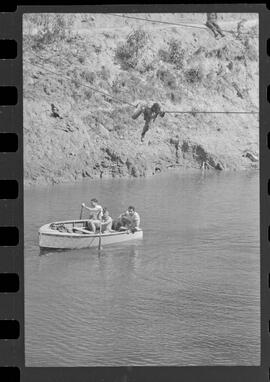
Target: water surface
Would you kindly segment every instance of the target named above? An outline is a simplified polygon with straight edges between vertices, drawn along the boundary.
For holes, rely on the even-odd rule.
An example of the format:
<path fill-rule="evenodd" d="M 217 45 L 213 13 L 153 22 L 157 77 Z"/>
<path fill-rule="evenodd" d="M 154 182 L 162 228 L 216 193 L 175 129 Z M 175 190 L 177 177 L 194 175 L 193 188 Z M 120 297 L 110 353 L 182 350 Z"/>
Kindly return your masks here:
<path fill-rule="evenodd" d="M 259 178 L 256 172 L 251 173 L 185 174 L 170 173 L 146 179 L 104 179 L 79 183 L 35 188 L 25 191 L 25 334 L 27 366 L 62 366 L 179 365 L 258 365 L 260 360 L 259 193 Z M 53 252 L 40 256 L 37 232 L 39 227 L 47 222 L 80 217 L 80 202 L 86 202 L 92 197 L 96 197 L 116 216 L 130 204 L 134 205 L 140 214 L 144 231 L 144 241 L 105 247 L 99 256 L 95 249 L 75 250 L 58 253 Z"/>

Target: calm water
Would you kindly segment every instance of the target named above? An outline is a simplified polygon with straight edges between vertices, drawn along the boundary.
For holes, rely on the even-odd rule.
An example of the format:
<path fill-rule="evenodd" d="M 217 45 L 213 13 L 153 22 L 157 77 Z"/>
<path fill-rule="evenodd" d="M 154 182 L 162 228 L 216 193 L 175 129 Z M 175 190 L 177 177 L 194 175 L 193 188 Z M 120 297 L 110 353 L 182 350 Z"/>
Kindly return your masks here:
<path fill-rule="evenodd" d="M 157 365 L 255 365 L 260 363 L 259 196 L 259 178 L 257 173 L 212 174 L 204 176 L 195 173 L 184 175 L 171 173 L 146 179 L 100 180 L 71 185 L 38 188 L 25 191 L 25 312 L 26 366 Z M 105 247 L 99 256 L 95 249 L 49 253 L 40 257 L 37 233 L 39 226 L 54 220 L 79 218 L 80 202 L 86 202 L 95 195 L 110 209 L 112 216 L 116 216 L 130 204 L 134 204 L 141 215 L 144 237 L 143 242 Z"/>

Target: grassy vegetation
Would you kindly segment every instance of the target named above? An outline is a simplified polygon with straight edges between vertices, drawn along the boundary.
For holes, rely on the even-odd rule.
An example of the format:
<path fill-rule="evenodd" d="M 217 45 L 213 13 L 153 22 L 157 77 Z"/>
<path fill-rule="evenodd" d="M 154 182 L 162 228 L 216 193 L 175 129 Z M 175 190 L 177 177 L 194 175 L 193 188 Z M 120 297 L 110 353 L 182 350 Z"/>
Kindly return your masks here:
<path fill-rule="evenodd" d="M 182 69 L 184 65 L 185 54 L 185 50 L 182 46 L 182 42 L 173 38 L 168 43 L 168 47 L 166 50 L 162 49 L 159 50 L 159 56 L 161 60 L 168 63 L 173 64 L 174 68 L 178 70 Z"/>
<path fill-rule="evenodd" d="M 162 170 L 174 165 L 177 158 L 177 165 L 200 168 L 202 160 L 207 160 L 213 169 L 221 162 L 223 169 L 249 168 L 256 165 L 242 156 L 243 150 L 251 150 L 256 154 L 258 150 L 258 122 L 255 116 L 197 115 L 195 110 L 254 110 L 258 101 L 258 41 L 255 37 L 256 31 L 255 27 L 246 28 L 244 22 L 237 35 L 227 34 L 224 39 L 216 40 L 207 30 L 194 32 L 180 28 L 156 28 L 144 30 L 131 21 L 126 21 L 117 29 L 118 23 L 110 24 L 110 16 L 97 22 L 97 16 L 83 20 L 81 16 L 56 14 L 34 15 L 28 14 L 24 23 L 24 92 L 25 170 L 26 178 L 34 182 L 72 180 L 85 176 L 100 176 L 99 170 L 109 176 L 141 176 L 154 173 L 157 166 Z M 191 110 L 190 114 L 167 113 L 164 118 L 158 118 L 147 133 L 145 143 L 141 146 L 140 135 L 144 122 L 141 116 L 136 121 L 131 118 L 133 109 L 121 100 L 135 105 L 139 100 L 158 102 L 167 110 Z M 29 62 L 41 64 L 60 75 L 47 74 L 45 70 L 32 66 Z M 88 85 L 116 97 L 119 102 L 82 85 Z M 52 117 L 51 108 L 52 102 L 59 110 L 62 119 Z M 179 139 L 179 148 L 176 155 L 174 141 Z M 34 56 L 32 52 L 37 52 L 43 61 Z M 61 73 L 71 79 L 61 78 Z"/>
<path fill-rule="evenodd" d="M 28 14 L 28 26 L 36 28 L 37 33 L 34 35 L 33 41 L 32 48 L 37 49 L 42 49 L 45 45 L 52 44 L 64 39 L 69 39 L 73 24 L 74 20 L 74 15 L 54 14 Z"/>
<path fill-rule="evenodd" d="M 116 61 L 120 63 L 121 66 L 124 70 L 135 69 L 138 63 L 139 59 L 139 54 L 141 50 L 146 44 L 148 39 L 148 35 L 145 31 L 138 29 L 129 34 L 125 42 L 117 46 L 115 53 L 115 57 Z"/>

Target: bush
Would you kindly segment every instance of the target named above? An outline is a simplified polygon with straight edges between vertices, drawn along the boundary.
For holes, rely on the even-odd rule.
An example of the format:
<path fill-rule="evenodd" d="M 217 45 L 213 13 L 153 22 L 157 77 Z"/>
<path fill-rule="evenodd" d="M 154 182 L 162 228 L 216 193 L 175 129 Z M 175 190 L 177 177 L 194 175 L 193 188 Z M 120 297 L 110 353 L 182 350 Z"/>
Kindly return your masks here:
<path fill-rule="evenodd" d="M 133 54 L 133 51 L 126 45 L 122 45 L 117 47 L 115 58 L 120 62 L 122 68 L 124 69 L 135 68 L 137 63 L 137 61 Z"/>
<path fill-rule="evenodd" d="M 81 72 L 81 78 L 87 82 L 91 84 L 93 84 L 95 81 L 96 76 L 94 72 L 91 72 L 87 70 L 85 70 Z"/>
<path fill-rule="evenodd" d="M 27 20 L 36 26 L 37 32 L 33 38 L 33 47 L 40 47 L 44 44 L 49 44 L 59 40 L 68 38 L 70 35 L 71 29 L 74 22 L 74 18 L 73 15 L 55 14 L 42 14 L 38 15 L 33 15 Z"/>
<path fill-rule="evenodd" d="M 119 81 L 118 80 L 114 80 L 111 87 L 113 93 L 117 94 L 121 92 L 121 85 Z"/>
<path fill-rule="evenodd" d="M 136 30 L 131 33 L 128 37 L 125 43 L 120 45 L 116 48 L 115 55 L 116 60 L 120 63 L 122 68 L 126 70 L 132 68 L 136 68 L 138 62 L 140 50 L 144 47 L 148 39 L 148 36 L 146 32 L 142 30 Z"/>
<path fill-rule="evenodd" d="M 137 56 L 139 51 L 139 50 L 144 47 L 148 39 L 148 36 L 146 32 L 142 30 L 136 30 L 129 35 L 127 39 L 127 45 L 131 47 L 134 51 Z"/>
<path fill-rule="evenodd" d="M 103 65 L 101 69 L 98 73 L 99 77 L 103 80 L 108 81 L 110 78 L 110 70 Z"/>
<path fill-rule="evenodd" d="M 82 64 L 84 64 L 86 60 L 87 59 L 83 56 L 81 54 L 78 58 L 78 61 Z"/>
<path fill-rule="evenodd" d="M 85 91 L 84 89 L 84 94 L 86 99 L 88 100 L 92 98 L 93 93 L 90 89 L 86 89 Z"/>
<path fill-rule="evenodd" d="M 97 55 L 101 53 L 102 51 L 102 47 L 99 45 L 92 44 L 92 45 L 94 49 L 96 55 L 97 53 Z"/>
<path fill-rule="evenodd" d="M 258 49 L 257 49 L 255 44 L 247 37 L 243 40 L 243 44 L 245 49 L 246 56 L 249 60 L 254 61 L 258 61 L 259 55 Z"/>
<path fill-rule="evenodd" d="M 158 51 L 158 55 L 161 60 L 165 62 L 170 62 L 170 57 L 169 52 L 163 49 L 161 49 Z"/>
<path fill-rule="evenodd" d="M 196 83 L 201 82 L 201 81 L 203 78 L 203 73 L 201 68 L 199 67 L 201 66 L 197 66 L 197 67 L 190 68 L 185 71 L 185 77 L 187 81 L 187 82 L 192 83 Z"/>
<path fill-rule="evenodd" d="M 182 69 L 184 65 L 185 51 L 182 47 L 181 41 L 180 41 L 174 39 L 170 40 L 168 44 L 169 46 L 167 51 L 165 50 L 159 50 L 159 55 L 160 59 L 166 62 L 173 64 L 176 69 Z"/>
<path fill-rule="evenodd" d="M 77 89 L 81 86 L 81 73 L 77 68 L 73 68 L 75 69 L 69 70 L 66 72 L 67 76 L 71 79 L 71 82 L 76 90 Z"/>
<path fill-rule="evenodd" d="M 255 25 L 251 27 L 249 33 L 251 37 L 257 37 L 259 33 L 258 26 L 259 25 Z"/>
<path fill-rule="evenodd" d="M 154 60 L 150 61 L 151 60 L 147 60 L 144 58 L 142 58 L 137 64 L 136 68 L 141 74 L 148 73 L 154 70 L 155 68 L 155 62 Z"/>
<path fill-rule="evenodd" d="M 164 84 L 165 85 L 172 89 L 175 89 L 177 86 L 177 82 L 175 77 L 169 70 L 163 69 L 159 69 L 157 72 L 157 76 Z"/>
<path fill-rule="evenodd" d="M 112 82 L 111 88 L 114 93 L 121 93 L 122 91 L 126 91 L 125 87 L 126 88 L 128 88 L 133 85 L 131 76 L 128 75 L 127 76 L 125 72 L 121 72 Z"/>
<path fill-rule="evenodd" d="M 182 96 L 180 92 L 178 91 L 173 91 L 169 93 L 167 93 L 167 97 L 169 98 L 172 103 L 176 104 L 180 104 L 182 100 Z"/>

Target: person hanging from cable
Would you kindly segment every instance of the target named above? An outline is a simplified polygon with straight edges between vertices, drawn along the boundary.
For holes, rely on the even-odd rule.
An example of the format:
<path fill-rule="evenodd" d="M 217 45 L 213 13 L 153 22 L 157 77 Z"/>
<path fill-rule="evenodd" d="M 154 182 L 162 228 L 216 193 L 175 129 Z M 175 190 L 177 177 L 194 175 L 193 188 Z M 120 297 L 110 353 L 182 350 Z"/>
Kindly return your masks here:
<path fill-rule="evenodd" d="M 214 33 L 215 39 L 219 34 L 221 37 L 225 37 L 225 36 L 217 23 L 217 13 L 207 13 L 207 19 L 206 26 Z"/>
<path fill-rule="evenodd" d="M 157 117 L 157 116 L 164 117 L 165 113 L 166 112 L 162 111 L 160 105 L 157 103 L 153 103 L 151 107 L 147 102 L 141 101 L 136 105 L 136 109 L 132 116 L 133 119 L 137 119 L 141 114 L 143 114 L 145 123 L 141 134 L 141 143 L 142 141 L 143 143 L 146 132 L 149 130 L 151 121 L 155 121 Z"/>

